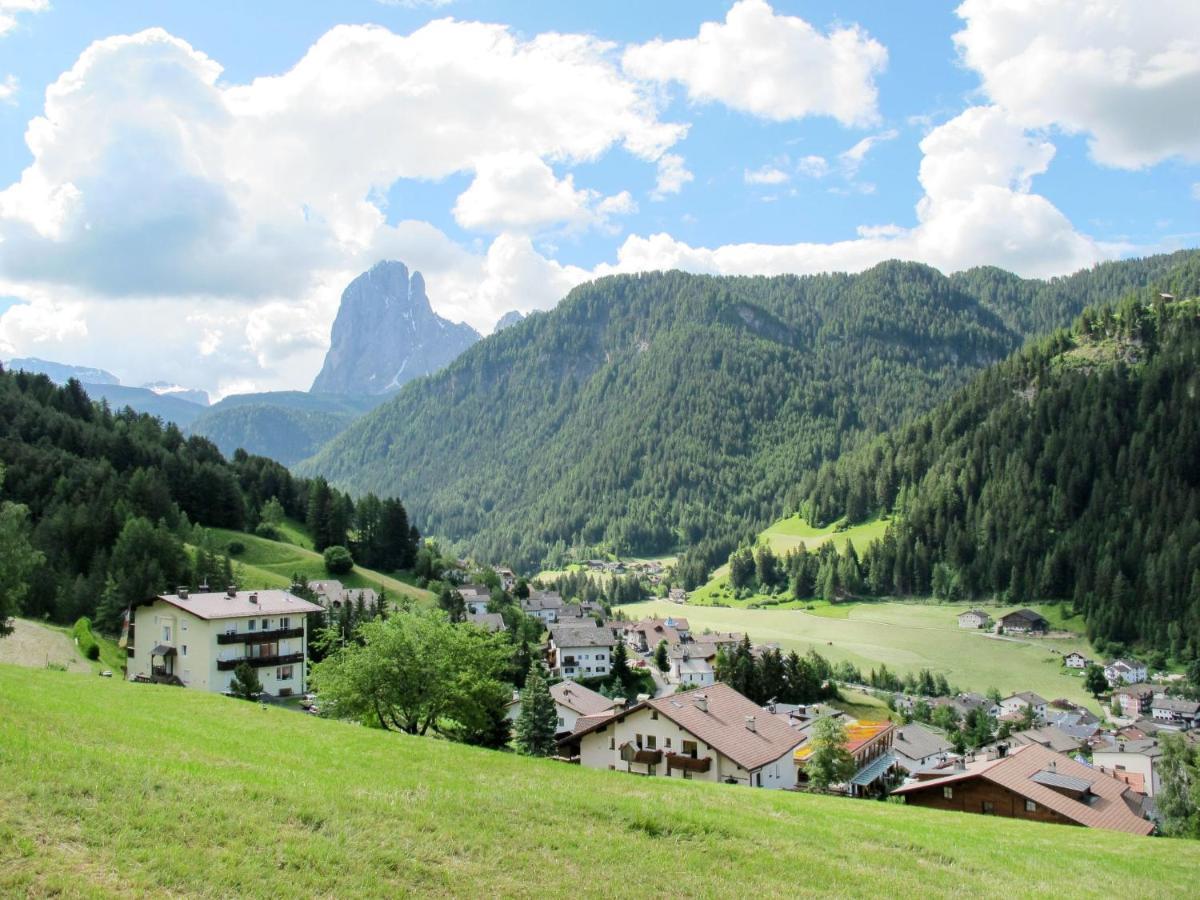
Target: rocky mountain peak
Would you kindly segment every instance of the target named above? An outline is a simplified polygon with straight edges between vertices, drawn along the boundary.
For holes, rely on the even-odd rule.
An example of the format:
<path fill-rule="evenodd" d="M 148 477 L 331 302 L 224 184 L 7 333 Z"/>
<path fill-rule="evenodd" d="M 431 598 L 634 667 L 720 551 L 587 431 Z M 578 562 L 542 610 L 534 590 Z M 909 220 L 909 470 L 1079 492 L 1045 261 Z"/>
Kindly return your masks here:
<path fill-rule="evenodd" d="M 443 368 L 481 336 L 469 326 L 444 319 L 432 310 L 423 276 L 399 261 L 384 260 L 354 279 L 344 290 L 331 335 L 331 344 L 322 368 L 311 388 L 312 392 L 347 394 L 380 394 L 396 390 L 406 382 Z"/>

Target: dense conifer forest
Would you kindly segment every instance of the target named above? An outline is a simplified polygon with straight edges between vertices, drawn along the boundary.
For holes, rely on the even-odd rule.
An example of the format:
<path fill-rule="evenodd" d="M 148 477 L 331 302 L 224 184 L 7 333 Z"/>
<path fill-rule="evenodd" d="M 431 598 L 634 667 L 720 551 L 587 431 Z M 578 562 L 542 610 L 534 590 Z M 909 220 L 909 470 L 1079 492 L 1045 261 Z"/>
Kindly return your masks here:
<path fill-rule="evenodd" d="M 94 404 L 76 380 L 58 388 L 45 376 L 0 371 L 0 499 L 28 509 L 28 540 L 47 563 L 34 569 L 20 613 L 66 623 L 86 614 L 107 630 L 117 627 L 129 603 L 181 584 L 224 586 L 233 573 L 225 548 L 204 547 L 203 528 L 214 527 L 271 534 L 272 520 L 284 515 L 307 524 L 319 551 L 330 545 L 347 545 L 361 564 L 387 570 L 411 567 L 419 538 L 399 500 L 364 496 L 355 502 L 320 479 L 298 479 L 276 461 L 239 452 L 229 461 L 205 437 L 185 437 L 177 427 L 127 409 L 114 413 L 105 403 Z"/>
<path fill-rule="evenodd" d="M 1103 265 L 1064 279 L 1030 281 L 990 268 L 947 277 L 924 265 L 890 262 L 858 275 L 717 278 L 672 272 L 606 278 L 578 287 L 554 311 L 534 316 L 472 347 L 443 372 L 410 384 L 298 468 L 302 473 L 321 474 L 350 491 L 399 492 L 430 533 L 450 538 L 464 554 L 528 569 L 599 551 L 649 555 L 688 549 L 680 574 L 690 585 L 797 498 L 788 494 L 804 473 L 927 410 L 963 386 L 975 372 L 1004 358 L 1038 330 L 1066 326 L 1088 301 L 1110 300 L 1161 276 L 1177 259 L 1156 257 Z"/>
<path fill-rule="evenodd" d="M 1200 260 L 1193 256 L 1155 287 L 1136 292 L 1117 305 L 1086 310 L 1071 329 L 1054 334 L 985 373 L 932 412 L 802 479 L 798 489 L 798 509 L 813 522 L 858 521 L 884 512 L 896 514 L 886 537 L 865 550 L 847 585 L 835 579 L 828 591 L 972 598 L 995 596 L 1014 602 L 1061 597 L 1086 617 L 1089 636 L 1099 645 L 1143 643 L 1182 661 L 1200 657 L 1200 299 Z"/>

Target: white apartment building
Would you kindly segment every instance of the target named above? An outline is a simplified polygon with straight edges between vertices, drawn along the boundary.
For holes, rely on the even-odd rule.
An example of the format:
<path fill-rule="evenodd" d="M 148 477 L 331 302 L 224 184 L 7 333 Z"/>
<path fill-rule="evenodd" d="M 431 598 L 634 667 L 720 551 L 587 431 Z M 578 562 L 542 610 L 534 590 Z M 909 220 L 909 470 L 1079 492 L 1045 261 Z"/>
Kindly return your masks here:
<path fill-rule="evenodd" d="M 277 697 L 303 693 L 306 689 L 307 615 L 322 608 L 282 590 L 237 591 L 232 589 L 223 593 L 192 593 L 182 587 L 177 594 L 158 596 L 132 610 L 127 652 L 129 680 L 149 680 L 216 692 L 227 692 L 236 667 L 247 660 L 256 670 L 264 691 Z"/>

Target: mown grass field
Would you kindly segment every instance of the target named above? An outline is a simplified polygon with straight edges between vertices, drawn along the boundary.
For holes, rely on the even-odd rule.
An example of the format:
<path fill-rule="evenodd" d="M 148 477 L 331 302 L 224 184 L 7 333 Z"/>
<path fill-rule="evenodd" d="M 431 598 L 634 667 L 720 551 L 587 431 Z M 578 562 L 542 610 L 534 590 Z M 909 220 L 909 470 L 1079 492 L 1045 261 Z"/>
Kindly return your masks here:
<path fill-rule="evenodd" d="M 299 574 L 309 581 L 333 578 L 325 569 L 322 555 L 311 549 L 311 542 L 301 529 L 291 524 L 282 531 L 290 542 L 270 540 L 246 533 L 214 528 L 209 530 L 218 547 L 223 549 L 236 540 L 245 546 L 244 552 L 232 558 L 236 570 L 241 573 L 242 588 L 286 588 L 290 586 L 293 574 Z M 350 574 L 337 576 L 337 580 L 350 587 L 385 589 L 393 599 L 405 595 L 423 602 L 433 600 L 432 593 L 394 577 L 357 566 Z"/>
<path fill-rule="evenodd" d="M 375 731 L 197 692 L 0 665 L 0 896 L 336 897 L 404 895 L 479 896 L 962 896 L 1177 897 L 1193 895 L 1200 866 L 1200 844 L 908 808 L 897 805 L 629 776 Z"/>
<path fill-rule="evenodd" d="M 759 534 L 777 555 L 783 556 L 803 544 L 808 551 L 814 551 L 832 540 L 840 552 L 844 552 L 847 544 L 852 542 L 859 554 L 873 541 L 882 537 L 889 524 L 887 519 L 877 519 L 840 530 L 838 525 L 834 524 L 821 528 L 812 527 L 802 517 L 796 515 L 778 521 Z M 708 603 L 715 595 L 728 593 L 728 564 L 717 567 L 708 584 L 692 593 L 692 602 Z M 745 601 L 730 601 L 727 597 L 721 601 L 745 604 L 765 598 L 760 597 Z"/>
<path fill-rule="evenodd" d="M 1099 708 L 1085 690 L 1079 670 L 1066 670 L 1061 664 L 1061 655 L 1076 650 L 1091 655 L 1086 641 L 1081 635 L 1065 639 L 998 639 L 957 627 L 956 615 L 972 605 L 963 603 L 861 602 L 818 606 L 814 609 L 749 609 L 696 606 L 653 601 L 620 608 L 631 618 L 674 615 L 687 617 L 694 634 L 707 628 L 716 631 L 746 631 L 756 643 L 778 642 L 783 648 L 806 652 L 810 647 L 832 661 L 850 660 L 865 673 L 883 663 L 900 674 L 925 668 L 942 673 L 958 688 L 983 692 L 993 686 L 1005 693 L 1031 689 L 1048 699 L 1064 697 Z M 1034 605 L 1056 624 L 1077 625 L 1077 621 L 1064 623 L 1059 607 Z M 1011 609 L 1004 607 L 992 611 L 994 616 Z"/>

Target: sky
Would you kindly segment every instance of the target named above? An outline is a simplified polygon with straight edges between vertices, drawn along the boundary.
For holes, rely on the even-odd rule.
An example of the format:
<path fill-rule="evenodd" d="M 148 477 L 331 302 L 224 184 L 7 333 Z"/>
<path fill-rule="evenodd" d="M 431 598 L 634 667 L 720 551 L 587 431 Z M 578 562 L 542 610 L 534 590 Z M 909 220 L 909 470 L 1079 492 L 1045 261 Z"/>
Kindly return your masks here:
<path fill-rule="evenodd" d="M 603 3 L 478 0 L 205 0 L 0 0 L 0 358 L 29 356 L 108 369 L 130 385 L 163 379 L 213 393 L 307 388 L 321 364 L 341 292 L 353 277 L 382 259 L 398 259 L 424 274 L 433 308 L 486 334 L 504 312 L 550 309 L 578 283 L 607 274 L 674 268 L 717 274 L 859 271 L 890 257 L 923 261 L 947 273 L 988 263 L 1034 278 L 1065 274 L 1103 261 L 1200 245 L 1200 2 L 1121 0 L 978 0 L 902 3 L 808 0 L 607 0 Z"/>

